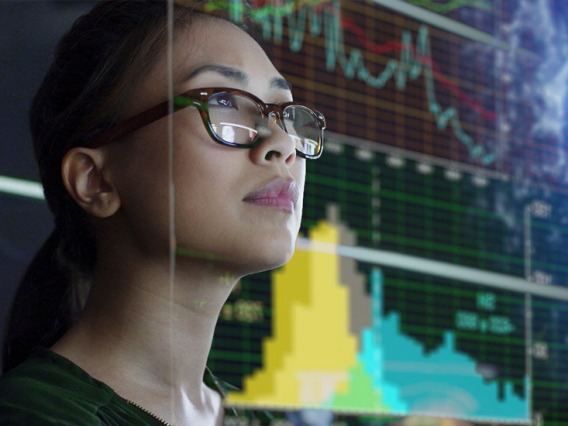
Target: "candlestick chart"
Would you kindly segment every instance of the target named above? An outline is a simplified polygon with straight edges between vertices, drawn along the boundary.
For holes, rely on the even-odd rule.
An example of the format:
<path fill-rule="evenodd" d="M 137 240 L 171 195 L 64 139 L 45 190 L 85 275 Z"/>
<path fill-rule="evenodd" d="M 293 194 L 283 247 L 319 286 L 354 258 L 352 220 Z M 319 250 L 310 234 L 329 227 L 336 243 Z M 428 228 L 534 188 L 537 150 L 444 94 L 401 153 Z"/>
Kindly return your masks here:
<path fill-rule="evenodd" d="M 564 54 L 559 46 L 544 44 L 545 32 L 555 31 L 561 43 L 565 22 L 554 18 L 555 2 L 487 1 L 374 1 L 261 2 L 248 12 L 239 2 L 211 2 L 211 9 L 228 9 L 236 21 L 250 19 L 259 25 L 259 35 L 273 61 L 293 85 L 294 98 L 324 112 L 328 123 L 324 156 L 308 165 L 302 230 L 292 262 L 277 270 L 242 279 L 221 314 L 209 364 L 214 371 L 239 389 L 229 393 L 228 405 L 291 412 L 312 409 L 330 411 L 343 424 L 391 424 L 422 415 L 434 419 L 459 419 L 470 424 L 568 424 L 568 417 L 562 403 L 568 398 L 565 324 L 568 318 L 568 271 L 564 253 L 568 240 L 564 141 Z M 549 81 L 556 81 L 556 94 L 552 95 Z"/>

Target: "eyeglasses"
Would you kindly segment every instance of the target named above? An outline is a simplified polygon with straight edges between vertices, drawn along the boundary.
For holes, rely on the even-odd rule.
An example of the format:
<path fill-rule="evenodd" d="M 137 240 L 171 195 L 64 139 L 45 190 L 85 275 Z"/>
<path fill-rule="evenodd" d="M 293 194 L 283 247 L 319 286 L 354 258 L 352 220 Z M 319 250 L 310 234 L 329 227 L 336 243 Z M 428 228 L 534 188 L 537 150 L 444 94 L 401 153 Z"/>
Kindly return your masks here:
<path fill-rule="evenodd" d="M 204 88 L 191 90 L 173 98 L 173 112 L 189 107 L 195 107 L 200 113 L 205 128 L 213 140 L 224 145 L 239 148 L 251 148 L 259 144 L 262 139 L 270 136 L 273 132 L 268 126 L 270 118 L 274 118 L 279 127 L 286 131 L 293 143 L 299 156 L 309 159 L 316 159 L 320 157 L 323 147 L 323 132 L 326 126 L 325 118 L 320 112 L 293 102 L 278 104 L 266 104 L 257 97 L 245 91 L 231 88 Z M 169 101 L 165 101 L 101 132 L 85 145 L 94 148 L 106 145 L 155 121 L 170 114 Z"/>

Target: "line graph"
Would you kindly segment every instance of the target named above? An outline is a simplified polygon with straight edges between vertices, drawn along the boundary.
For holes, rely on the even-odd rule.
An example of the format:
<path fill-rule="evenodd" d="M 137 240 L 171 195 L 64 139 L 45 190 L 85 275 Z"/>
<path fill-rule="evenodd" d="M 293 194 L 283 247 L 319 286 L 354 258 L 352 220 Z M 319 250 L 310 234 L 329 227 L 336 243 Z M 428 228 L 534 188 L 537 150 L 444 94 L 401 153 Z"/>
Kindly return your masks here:
<path fill-rule="evenodd" d="M 443 107 L 436 97 L 436 81 L 449 89 L 462 102 L 486 120 L 494 121 L 496 117 L 494 112 L 488 111 L 465 94 L 457 85 L 438 70 L 432 57 L 428 27 L 421 25 L 417 33 L 415 43 L 411 31 L 404 30 L 400 41 L 390 41 L 383 44 L 372 43 L 359 26 L 352 21 L 342 17 L 340 3 L 337 1 L 310 3 L 310 7 L 298 7 L 294 1 L 277 7 L 270 5 L 251 11 L 251 18 L 262 26 L 263 37 L 281 45 L 283 41 L 285 18 L 288 30 L 288 47 L 293 52 L 299 52 L 303 47 L 305 35 L 309 33 L 312 37 L 324 37 L 325 64 L 326 70 L 333 73 L 338 67 L 347 80 L 357 79 L 374 89 L 382 89 L 391 81 L 395 82 L 396 87 L 400 92 L 406 89 L 409 80 L 424 79 L 429 114 L 434 118 L 437 127 L 440 131 L 450 129 L 461 144 L 466 147 L 470 157 L 485 166 L 492 164 L 497 156 L 482 144 L 477 142 L 463 128 L 458 111 L 454 106 Z M 363 51 L 356 47 L 347 52 L 343 29 L 351 30 L 365 49 L 377 54 L 398 53 L 398 58 L 389 57 L 383 70 L 374 75 L 368 68 Z M 208 6 L 210 10 L 221 9 L 229 9 L 234 20 L 242 23 L 244 19 L 244 6 L 240 0 L 214 2 Z"/>
<path fill-rule="evenodd" d="M 423 57 L 415 50 L 413 45 L 405 46 L 402 42 L 396 41 L 392 41 L 381 44 L 376 44 L 369 40 L 364 31 L 354 22 L 347 18 L 343 17 L 341 22 L 343 27 L 350 30 L 358 39 L 366 49 L 372 52 L 380 54 L 390 53 L 407 49 L 412 49 L 412 53 L 423 65 L 431 67 L 435 79 L 447 88 L 461 100 L 465 104 L 473 110 L 479 113 L 485 120 L 492 121 L 496 121 L 496 116 L 495 112 L 487 110 L 479 103 L 474 100 L 469 96 L 459 87 L 457 83 L 453 81 L 440 72 L 437 65 L 431 58 Z M 427 33 L 426 27 L 423 27 Z"/>

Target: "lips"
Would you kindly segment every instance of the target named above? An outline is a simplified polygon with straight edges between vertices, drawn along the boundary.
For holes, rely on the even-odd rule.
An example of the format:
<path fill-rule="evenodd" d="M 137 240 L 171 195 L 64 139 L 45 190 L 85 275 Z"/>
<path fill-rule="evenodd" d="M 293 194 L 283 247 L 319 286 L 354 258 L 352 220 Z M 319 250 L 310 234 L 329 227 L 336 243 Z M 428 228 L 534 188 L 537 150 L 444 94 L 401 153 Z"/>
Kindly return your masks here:
<path fill-rule="evenodd" d="M 299 198 L 299 190 L 297 185 L 294 181 L 282 180 L 277 180 L 258 190 L 250 193 L 242 200 L 246 202 L 263 207 L 270 207 L 291 212 L 294 210 Z"/>

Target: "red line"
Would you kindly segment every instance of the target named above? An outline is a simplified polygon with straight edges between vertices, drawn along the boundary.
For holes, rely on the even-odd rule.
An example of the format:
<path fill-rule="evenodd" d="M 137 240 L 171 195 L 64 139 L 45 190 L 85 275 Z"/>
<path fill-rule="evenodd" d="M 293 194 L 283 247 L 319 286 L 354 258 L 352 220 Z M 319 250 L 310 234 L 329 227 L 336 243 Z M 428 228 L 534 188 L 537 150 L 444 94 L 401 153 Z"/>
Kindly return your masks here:
<path fill-rule="evenodd" d="M 482 105 L 474 100 L 468 95 L 453 81 L 441 73 L 432 58 L 422 57 L 418 57 L 421 63 L 431 67 L 435 79 L 444 86 L 448 88 L 455 95 L 466 105 L 481 115 L 486 121 L 496 121 L 496 113 L 485 109 Z M 401 51 L 403 47 L 401 41 L 389 41 L 382 44 L 378 44 L 370 40 L 359 26 L 348 18 L 342 17 L 341 21 L 342 27 L 351 31 L 361 43 L 365 49 L 378 54 L 392 53 L 394 51 Z M 412 47 L 414 56 L 417 56 L 413 45 Z"/>

